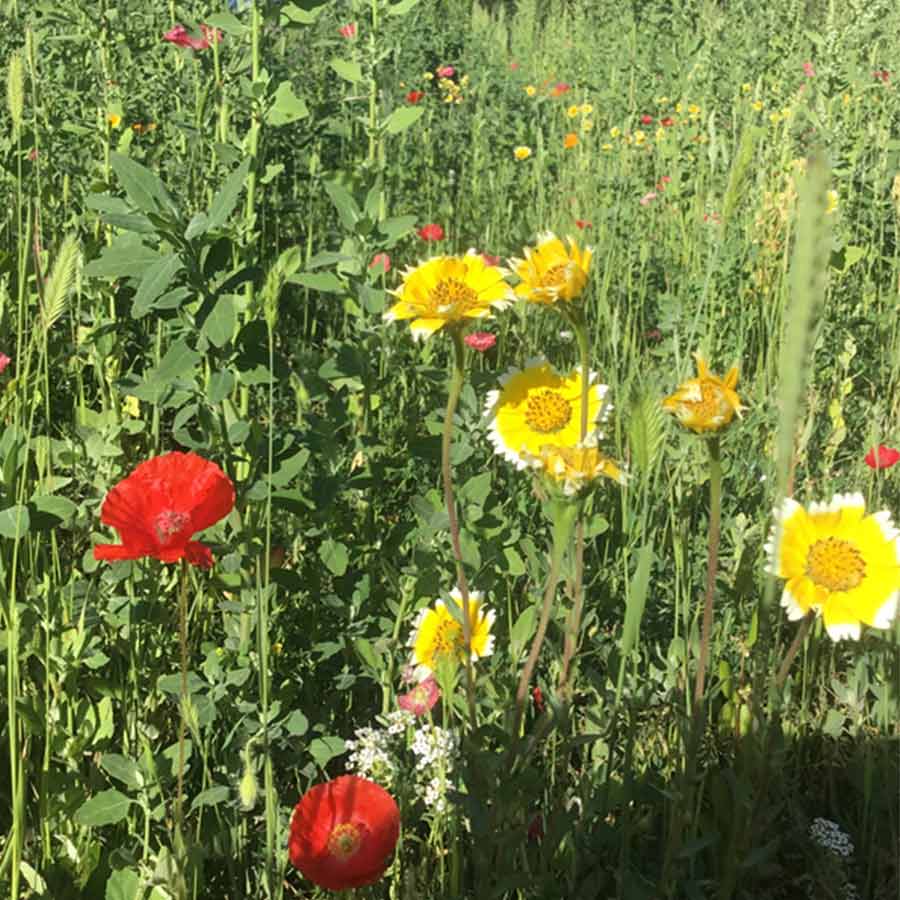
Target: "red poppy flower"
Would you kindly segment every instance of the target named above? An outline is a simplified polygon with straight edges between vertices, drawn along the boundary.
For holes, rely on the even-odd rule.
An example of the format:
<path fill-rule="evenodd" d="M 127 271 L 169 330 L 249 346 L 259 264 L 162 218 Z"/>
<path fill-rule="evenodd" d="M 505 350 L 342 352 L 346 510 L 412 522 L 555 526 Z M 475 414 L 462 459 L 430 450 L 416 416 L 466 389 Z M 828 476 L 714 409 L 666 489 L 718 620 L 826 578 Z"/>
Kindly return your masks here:
<path fill-rule="evenodd" d="M 567 83 L 558 81 L 550 91 L 551 96 L 556 97 L 560 97 L 569 91 L 572 86 Z"/>
<path fill-rule="evenodd" d="M 653 117 L 648 114 L 643 114 L 640 119 L 641 124 L 645 125 L 651 125 L 653 122 Z"/>
<path fill-rule="evenodd" d="M 425 96 L 423 92 L 416 90 L 410 90 L 406 95 L 406 99 L 409 103 L 416 104 L 422 100 Z"/>
<path fill-rule="evenodd" d="M 900 459 L 900 451 L 882 444 L 871 449 L 865 457 L 865 462 L 870 468 L 877 469 L 889 468 L 896 464 Z"/>
<path fill-rule="evenodd" d="M 489 332 L 474 332 L 467 335 L 464 339 L 465 344 L 471 348 L 481 353 L 485 352 L 496 344 L 496 336 Z"/>
<path fill-rule="evenodd" d="M 545 702 L 541 688 L 539 686 L 535 686 L 532 691 L 532 698 L 536 712 L 543 713 L 545 709 Z"/>
<path fill-rule="evenodd" d="M 417 233 L 420 238 L 426 241 L 439 241 L 444 239 L 444 229 L 438 224 L 430 223 L 417 230 Z"/>
<path fill-rule="evenodd" d="M 141 462 L 131 474 L 112 488 L 104 500 L 101 510 L 101 522 L 114 528 L 121 536 L 122 544 L 99 544 L 94 547 L 94 558 L 98 560 L 131 560 L 149 556 L 168 563 L 184 558 L 193 565 L 209 568 L 213 562 L 212 552 L 203 543 L 191 540 L 192 535 L 209 527 L 227 515 L 234 506 L 235 494 L 232 483 L 219 466 L 195 454 L 175 451 Z"/>
<path fill-rule="evenodd" d="M 0 375 L 6 369 L 11 362 L 11 358 L 4 353 L 0 352 Z"/>
<path fill-rule="evenodd" d="M 400 708 L 408 711 L 419 717 L 423 716 L 434 707 L 441 695 L 437 682 L 433 675 L 429 675 L 426 679 L 420 682 L 408 692 L 398 697 L 398 704 Z"/>
<path fill-rule="evenodd" d="M 163 35 L 162 40 L 172 43 L 179 47 L 192 49 L 196 51 L 208 49 L 212 40 L 218 43 L 222 41 L 222 33 L 205 24 L 201 24 L 201 37 L 195 38 L 191 36 L 184 25 L 179 23 Z"/>
<path fill-rule="evenodd" d="M 880 70 L 872 73 L 874 78 L 879 81 L 883 83 L 888 83 L 890 79 L 890 72 L 887 70 Z"/>
<path fill-rule="evenodd" d="M 370 269 L 381 267 L 385 273 L 390 272 L 392 265 L 390 257 L 387 253 L 382 252 L 375 255 L 369 265 Z"/>
<path fill-rule="evenodd" d="M 307 792 L 296 805 L 290 825 L 289 848 L 290 862 L 309 880 L 329 890 L 343 890 L 372 884 L 382 876 L 399 837 L 400 817 L 398 806 L 389 793 L 372 781 L 353 775 L 344 775 L 324 784 L 316 785 Z"/>
<path fill-rule="evenodd" d="M 664 127 L 671 127 L 675 125 L 675 120 L 670 116 L 666 116 L 660 120 L 660 124 Z"/>
<path fill-rule="evenodd" d="M 357 24 L 354 22 L 350 22 L 340 27 L 339 30 L 340 35 L 346 39 L 350 40 L 355 38 L 357 33 Z"/>
<path fill-rule="evenodd" d="M 592 223 L 586 220 L 576 219 L 575 222 L 576 226 L 581 230 L 589 229 L 592 227 Z"/>

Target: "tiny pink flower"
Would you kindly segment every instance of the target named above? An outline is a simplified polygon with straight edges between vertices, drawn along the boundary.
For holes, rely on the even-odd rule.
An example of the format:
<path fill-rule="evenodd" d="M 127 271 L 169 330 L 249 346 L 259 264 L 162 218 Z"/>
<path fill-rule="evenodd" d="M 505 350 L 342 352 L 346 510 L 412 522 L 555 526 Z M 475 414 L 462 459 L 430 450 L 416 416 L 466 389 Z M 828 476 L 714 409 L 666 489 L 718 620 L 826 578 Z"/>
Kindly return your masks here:
<path fill-rule="evenodd" d="M 474 332 L 467 335 L 464 339 L 466 345 L 481 353 L 485 352 L 496 344 L 496 336 L 489 332 Z"/>
<path fill-rule="evenodd" d="M 516 71 L 519 69 L 520 65 L 517 61 L 511 61 L 509 66 L 512 71 Z"/>
<path fill-rule="evenodd" d="M 381 267 L 386 275 L 391 269 L 391 260 L 388 254 L 382 252 L 375 255 L 369 265 L 370 269 Z"/>
<path fill-rule="evenodd" d="M 448 65 L 440 67 L 436 70 L 437 77 L 446 78 L 451 78 L 455 73 L 455 67 Z"/>
<path fill-rule="evenodd" d="M 500 262 L 500 257 L 491 255 L 485 252 L 480 254 L 486 266 L 499 266 Z"/>
<path fill-rule="evenodd" d="M 12 361 L 10 357 L 0 351 L 0 374 L 2 374 Z"/>
<path fill-rule="evenodd" d="M 806 78 L 810 78 L 815 77 L 816 73 L 813 63 L 809 61 L 803 63 L 803 72 Z"/>
<path fill-rule="evenodd" d="M 357 33 L 357 24 L 354 22 L 350 22 L 340 27 L 339 31 L 340 35 L 346 39 L 350 40 L 355 38 Z"/>
<path fill-rule="evenodd" d="M 657 192 L 651 191 L 646 194 L 640 199 L 640 205 L 644 206 L 648 205 L 658 198 Z"/>
<path fill-rule="evenodd" d="M 426 679 L 420 682 L 408 692 L 398 697 L 398 704 L 400 708 L 412 713 L 417 717 L 421 717 L 430 711 L 441 697 L 441 692 L 433 675 L 429 675 Z"/>

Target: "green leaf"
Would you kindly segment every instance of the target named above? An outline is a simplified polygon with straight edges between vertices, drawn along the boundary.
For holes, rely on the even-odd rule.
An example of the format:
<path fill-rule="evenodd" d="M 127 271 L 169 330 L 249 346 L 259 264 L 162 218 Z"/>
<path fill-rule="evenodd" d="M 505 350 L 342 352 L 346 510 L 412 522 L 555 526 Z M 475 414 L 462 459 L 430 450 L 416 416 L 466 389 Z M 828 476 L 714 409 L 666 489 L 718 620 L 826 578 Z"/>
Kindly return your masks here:
<path fill-rule="evenodd" d="M 202 331 L 217 348 L 222 348 L 231 340 L 235 333 L 237 325 L 237 313 L 235 307 L 233 295 L 227 294 L 219 297 L 203 325 Z"/>
<path fill-rule="evenodd" d="M 117 153 L 111 153 L 110 158 L 111 166 L 125 190 L 130 201 L 143 213 L 162 213 L 170 215 L 177 215 L 177 207 L 159 177 L 140 163 Z"/>
<path fill-rule="evenodd" d="M 363 76 L 359 63 L 339 58 L 333 58 L 330 62 L 331 68 L 342 78 L 352 83 L 357 83 L 362 80 Z"/>
<path fill-rule="evenodd" d="M 347 230 L 354 230 L 357 223 L 363 215 L 353 197 L 345 186 L 337 181 L 324 181 L 324 186 L 338 213 L 342 223 Z"/>
<path fill-rule="evenodd" d="M 23 536 L 29 531 L 30 525 L 29 511 L 25 505 L 15 505 L 0 511 L 0 536 L 11 539 L 17 539 Z"/>
<path fill-rule="evenodd" d="M 402 216 L 389 218 L 379 223 L 378 228 L 379 232 L 385 236 L 388 242 L 392 243 L 405 236 L 410 232 L 417 222 L 417 217 L 413 215 Z"/>
<path fill-rule="evenodd" d="M 400 0 L 400 2 L 388 6 L 387 11 L 388 15 L 395 16 L 403 16 L 407 14 L 418 4 L 419 0 Z"/>
<path fill-rule="evenodd" d="M 635 647 L 639 638 L 640 626 L 644 610 L 649 584 L 650 569 L 653 559 L 653 549 L 651 545 L 645 545 L 640 548 L 637 566 L 627 594 L 625 616 L 620 643 L 620 647 L 624 664 L 625 659 Z"/>
<path fill-rule="evenodd" d="M 337 276 L 331 273 L 317 273 L 303 272 L 288 277 L 287 281 L 324 293 L 344 293 L 345 287 Z"/>
<path fill-rule="evenodd" d="M 347 547 L 342 543 L 329 538 L 320 545 L 319 551 L 319 555 L 322 561 L 326 566 L 334 575 L 339 577 L 344 575 L 348 566 L 349 558 Z"/>
<path fill-rule="evenodd" d="M 398 134 L 406 130 L 421 118 L 425 111 L 424 107 L 416 106 L 406 106 L 395 109 L 384 121 L 382 125 L 388 134 Z"/>
<path fill-rule="evenodd" d="M 287 717 L 284 723 L 284 727 L 288 733 L 293 736 L 300 736 L 306 733 L 308 729 L 308 721 L 304 714 L 298 710 L 295 710 Z"/>
<path fill-rule="evenodd" d="M 207 231 L 218 229 L 225 225 L 233 212 L 247 179 L 251 163 L 251 157 L 247 156 L 239 167 L 229 175 L 212 201 L 208 213 Z"/>
<path fill-rule="evenodd" d="M 129 869 L 121 869 L 113 872 L 107 881 L 105 889 L 105 900 L 139 900 L 143 895 L 140 878 L 137 873 Z"/>
<path fill-rule="evenodd" d="M 233 13 L 227 12 L 216 13 L 205 18 L 205 24 L 220 29 L 226 34 L 238 37 L 242 36 L 251 30 L 249 26 L 240 21 Z"/>
<path fill-rule="evenodd" d="M 185 341 L 181 339 L 172 344 L 158 366 L 150 370 L 145 377 L 142 383 L 132 390 L 133 395 L 142 400 L 153 403 L 157 402 L 172 381 L 185 375 L 192 371 L 202 358 L 201 354 L 190 349 Z"/>
<path fill-rule="evenodd" d="M 267 124 L 277 127 L 292 123 L 304 118 L 308 115 L 308 109 L 304 100 L 295 94 L 293 86 L 288 79 L 280 83 L 275 92 L 272 104 L 266 113 L 265 120 Z"/>
<path fill-rule="evenodd" d="M 111 244 L 102 251 L 99 258 L 91 261 L 83 268 L 83 275 L 90 277 L 133 277 L 142 276 L 149 266 L 161 258 L 159 253 L 144 244 L 139 236 L 134 234 L 124 234 L 113 240 Z"/>
<path fill-rule="evenodd" d="M 536 627 L 536 605 L 530 605 L 519 615 L 510 632 L 510 643 L 513 656 L 517 659 L 524 649 L 526 642 L 530 639 L 534 632 Z"/>
<path fill-rule="evenodd" d="M 206 806 L 215 806 L 228 799 L 231 790 L 226 786 L 219 785 L 207 789 L 203 791 L 194 798 L 191 804 L 190 811 L 193 812 L 197 809 Z"/>
<path fill-rule="evenodd" d="M 342 738 L 335 736 L 325 736 L 320 738 L 317 738 L 310 742 L 309 751 L 318 766 L 323 769 L 331 759 L 345 752 L 345 743 Z"/>
<path fill-rule="evenodd" d="M 507 561 L 508 574 L 514 577 L 518 577 L 525 574 L 526 570 L 524 562 L 518 552 L 513 547 L 506 547 L 503 551 Z"/>
<path fill-rule="evenodd" d="M 147 268 L 141 280 L 134 298 L 131 314 L 134 319 L 140 318 L 150 311 L 154 303 L 168 288 L 174 277 L 183 267 L 180 255 L 172 253 L 158 259 Z"/>
<path fill-rule="evenodd" d="M 491 472 L 487 471 L 472 477 L 466 481 L 460 492 L 460 496 L 465 500 L 478 506 L 482 506 L 490 491 L 491 485 Z"/>
<path fill-rule="evenodd" d="M 129 757 L 119 754 L 108 753 L 101 756 L 100 767 L 112 777 L 122 782 L 125 786 L 134 790 L 140 789 L 144 783 L 144 776 L 137 764 Z"/>
<path fill-rule="evenodd" d="M 78 510 L 78 506 L 71 500 L 65 497 L 54 495 L 44 494 L 31 497 L 30 505 L 34 508 L 35 515 L 32 516 L 32 526 L 41 529 L 59 526 L 69 521 Z"/>
<path fill-rule="evenodd" d="M 830 266 L 842 274 L 845 274 L 851 267 L 863 259 L 867 253 L 867 248 L 853 245 L 846 245 L 838 251 L 832 251 L 830 258 Z"/>
<path fill-rule="evenodd" d="M 74 819 L 77 824 L 87 827 L 99 827 L 117 823 L 126 817 L 132 800 L 114 788 L 96 794 L 81 805 L 74 815 Z"/>
<path fill-rule="evenodd" d="M 306 8 L 302 8 L 295 3 L 287 3 L 281 9 L 281 25 L 288 24 L 299 24 L 306 25 L 313 24 L 325 7 L 325 3 L 313 4 L 306 2 Z"/>

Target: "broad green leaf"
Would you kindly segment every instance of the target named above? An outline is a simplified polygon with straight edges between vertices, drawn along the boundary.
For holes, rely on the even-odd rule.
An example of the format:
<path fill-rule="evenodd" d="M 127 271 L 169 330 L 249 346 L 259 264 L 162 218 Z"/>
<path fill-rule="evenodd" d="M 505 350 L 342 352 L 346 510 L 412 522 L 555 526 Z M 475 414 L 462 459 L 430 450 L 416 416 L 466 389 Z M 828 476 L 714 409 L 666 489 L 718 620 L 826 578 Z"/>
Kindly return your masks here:
<path fill-rule="evenodd" d="M 248 156 L 235 171 L 229 175 L 211 203 L 208 213 L 207 231 L 214 230 L 224 226 L 232 214 L 242 191 L 247 178 L 252 159 Z"/>
<path fill-rule="evenodd" d="M 363 76 L 359 63 L 339 58 L 333 58 L 330 62 L 331 68 L 342 78 L 352 83 L 357 83 L 362 80 Z"/>
<path fill-rule="evenodd" d="M 319 555 L 322 561 L 326 566 L 334 575 L 339 577 L 345 574 L 349 560 L 348 548 L 342 543 L 329 538 L 320 545 L 319 551 Z"/>
<path fill-rule="evenodd" d="M 25 505 L 15 505 L 0 511 L 0 536 L 11 539 L 16 539 L 22 537 L 29 531 L 30 525 L 29 511 Z"/>
<path fill-rule="evenodd" d="M 287 281 L 324 293 L 341 293 L 345 291 L 345 287 L 337 276 L 331 273 L 317 273 L 303 272 L 288 277 Z"/>
<path fill-rule="evenodd" d="M 406 106 L 395 109 L 382 124 L 388 134 L 398 134 L 407 129 L 420 119 L 424 113 L 424 107 L 418 106 Z"/>
<path fill-rule="evenodd" d="M 112 167 L 132 203 L 143 213 L 162 213 L 166 215 L 177 214 L 177 207 L 162 182 L 156 174 L 131 158 L 113 152 L 109 157 Z"/>
<path fill-rule="evenodd" d="M 637 567 L 631 581 L 630 588 L 627 594 L 625 615 L 620 646 L 624 665 L 624 660 L 637 644 L 649 585 L 650 570 L 653 559 L 653 548 L 649 545 L 643 545 L 639 551 Z"/>
<path fill-rule="evenodd" d="M 205 18 L 205 24 L 220 29 L 226 34 L 238 37 L 242 36 L 250 31 L 250 27 L 238 19 L 233 13 L 227 12 L 216 13 Z"/>
<path fill-rule="evenodd" d="M 460 492 L 460 496 L 468 502 L 472 503 L 478 506 L 482 506 L 490 491 L 491 485 L 491 472 L 487 471 L 472 477 L 466 481 Z"/>
<path fill-rule="evenodd" d="M 323 769 L 331 759 L 345 752 L 345 743 L 342 738 L 335 736 L 325 736 L 315 739 L 309 743 L 309 751 L 318 766 Z"/>
<path fill-rule="evenodd" d="M 393 242 L 406 235 L 415 225 L 417 221 L 417 217 L 413 215 L 408 215 L 389 218 L 378 224 L 378 230 L 386 237 L 388 241 Z"/>
<path fill-rule="evenodd" d="M 202 331 L 217 348 L 223 347 L 231 340 L 235 333 L 237 325 L 237 313 L 235 307 L 233 295 L 227 294 L 218 298 L 212 310 L 203 325 Z"/>
<path fill-rule="evenodd" d="M 82 274 L 89 277 L 133 277 L 142 276 L 149 266 L 160 259 L 160 254 L 145 245 L 136 234 L 124 234 L 115 239 L 108 247 L 104 248 L 99 257 L 85 265 Z"/>
<path fill-rule="evenodd" d="M 74 818 L 76 823 L 86 827 L 99 827 L 117 823 L 126 817 L 132 800 L 114 788 L 101 792 L 90 798 L 75 811 Z"/>
<path fill-rule="evenodd" d="M 130 758 L 120 754 L 108 753 L 101 756 L 100 767 L 112 777 L 122 782 L 125 786 L 134 790 L 140 789 L 144 783 L 144 776 L 137 764 Z"/>
<path fill-rule="evenodd" d="M 228 799 L 231 790 L 226 786 L 219 785 L 206 789 L 196 796 L 192 801 L 190 811 L 193 812 L 197 809 L 206 806 L 215 806 Z"/>
<path fill-rule="evenodd" d="M 387 14 L 393 16 L 403 16 L 407 14 L 418 4 L 419 0 L 398 0 L 400 1 L 387 7 Z"/>
<path fill-rule="evenodd" d="M 168 289 L 174 277 L 183 267 L 180 255 L 172 253 L 160 258 L 148 267 L 143 276 L 134 297 L 131 313 L 133 318 L 140 318 L 150 311 L 154 302 Z"/>
<path fill-rule="evenodd" d="M 295 3 L 287 3 L 281 9 L 281 25 L 290 24 L 300 24 L 304 25 L 313 24 L 325 7 L 325 0 L 323 2 L 317 3 L 306 2 L 303 7 Z"/>
<path fill-rule="evenodd" d="M 503 551 L 507 561 L 508 573 L 515 578 L 525 574 L 526 570 L 524 562 L 518 552 L 512 547 L 506 547 Z"/>
<path fill-rule="evenodd" d="M 202 358 L 200 354 L 190 349 L 185 341 L 181 339 L 172 344 L 158 366 L 149 371 L 140 385 L 133 389 L 132 393 L 140 399 L 156 403 L 174 379 L 182 377 L 192 371 Z"/>
<path fill-rule="evenodd" d="M 129 869 L 114 870 L 105 884 L 105 900 L 140 900 L 144 894 L 140 879 L 137 873 Z"/>
<path fill-rule="evenodd" d="M 345 186 L 337 181 L 325 181 L 324 186 L 338 213 L 342 223 L 346 229 L 353 231 L 362 214 L 353 197 Z"/>
<path fill-rule="evenodd" d="M 281 82 L 276 90 L 273 101 L 266 114 L 265 119 L 267 124 L 277 127 L 292 123 L 304 118 L 308 115 L 308 109 L 304 100 L 296 95 L 290 81 L 286 80 Z"/>
<path fill-rule="evenodd" d="M 308 721 L 306 716 L 298 710 L 295 710 L 287 717 L 284 723 L 284 727 L 289 734 L 296 737 L 305 734 L 308 729 Z"/>
<path fill-rule="evenodd" d="M 70 520 L 78 510 L 78 506 L 71 500 L 65 497 L 47 494 L 36 495 L 31 498 L 30 504 L 34 509 L 34 514 L 31 518 L 33 527 L 40 529 L 42 528 L 55 527 Z"/>

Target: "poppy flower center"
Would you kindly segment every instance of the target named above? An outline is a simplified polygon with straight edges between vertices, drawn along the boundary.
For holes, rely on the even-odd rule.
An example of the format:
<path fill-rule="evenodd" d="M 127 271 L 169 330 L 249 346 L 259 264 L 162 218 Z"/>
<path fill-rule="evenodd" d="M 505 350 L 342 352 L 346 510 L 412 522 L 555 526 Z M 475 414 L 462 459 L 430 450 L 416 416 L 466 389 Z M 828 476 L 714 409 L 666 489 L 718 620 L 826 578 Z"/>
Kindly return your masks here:
<path fill-rule="evenodd" d="M 349 823 L 343 823 L 333 829 L 328 840 L 328 849 L 330 854 L 336 857 L 341 861 L 345 861 L 357 853 L 362 843 L 363 833 L 362 827 Z"/>
<path fill-rule="evenodd" d="M 858 549 L 850 542 L 833 537 L 828 537 L 815 542 L 808 551 L 806 565 L 806 575 L 816 584 L 833 592 L 849 591 L 857 587 L 864 579 L 866 572 L 865 563 Z"/>
<path fill-rule="evenodd" d="M 543 434 L 557 432 L 564 428 L 570 421 L 572 410 L 570 402 L 553 390 L 543 389 L 528 396 L 525 413 L 526 422 L 531 429 Z"/>
<path fill-rule="evenodd" d="M 179 512 L 172 510 L 164 510 L 155 517 L 154 524 L 154 528 L 158 541 L 164 547 L 190 523 L 190 514 Z"/>
<path fill-rule="evenodd" d="M 449 312 L 456 315 L 461 315 L 478 305 L 478 296 L 473 289 L 460 280 L 452 278 L 440 280 L 432 291 L 431 298 L 437 312 L 444 314 Z"/>
<path fill-rule="evenodd" d="M 562 286 L 568 278 L 569 272 L 569 263 L 558 263 L 547 270 L 540 278 L 538 284 L 539 288 L 554 288 Z"/>

